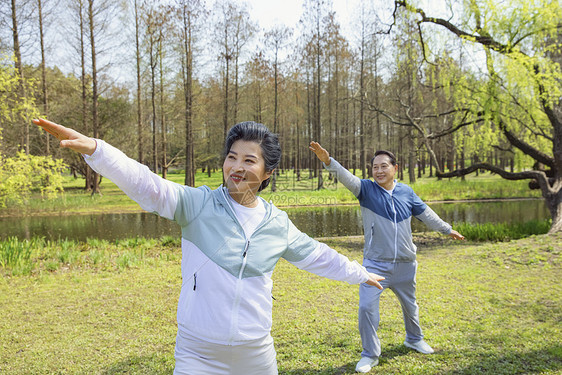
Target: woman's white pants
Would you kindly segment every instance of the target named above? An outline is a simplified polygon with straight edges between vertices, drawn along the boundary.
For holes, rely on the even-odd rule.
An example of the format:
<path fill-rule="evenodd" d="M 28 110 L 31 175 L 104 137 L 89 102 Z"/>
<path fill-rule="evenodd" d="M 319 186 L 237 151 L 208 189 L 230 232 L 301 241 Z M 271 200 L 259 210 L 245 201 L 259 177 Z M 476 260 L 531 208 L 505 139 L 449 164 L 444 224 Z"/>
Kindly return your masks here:
<path fill-rule="evenodd" d="M 203 341 L 178 330 L 175 351 L 175 364 L 174 375 L 278 375 L 276 359 L 276 354 L 273 343 L 273 338 L 269 335 L 261 339 L 249 341 L 240 345 L 222 345 Z"/>

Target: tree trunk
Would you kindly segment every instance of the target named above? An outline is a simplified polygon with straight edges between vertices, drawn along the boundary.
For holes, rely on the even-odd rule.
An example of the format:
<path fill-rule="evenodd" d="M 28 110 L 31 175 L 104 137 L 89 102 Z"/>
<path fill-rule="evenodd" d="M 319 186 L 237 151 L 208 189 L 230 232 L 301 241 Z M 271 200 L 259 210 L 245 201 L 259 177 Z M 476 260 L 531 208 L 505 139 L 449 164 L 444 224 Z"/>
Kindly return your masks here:
<path fill-rule="evenodd" d="M 320 17 L 316 19 L 317 25 L 316 52 L 316 83 L 317 87 L 316 96 L 316 115 L 315 113 L 316 121 L 315 125 L 316 131 L 316 138 L 318 143 L 321 143 L 321 127 L 322 129 L 321 120 L 321 67 L 320 58 L 322 51 L 321 46 L 321 42 Z M 320 190 L 323 188 L 323 184 L 322 167 L 320 162 L 318 158 L 314 158 L 316 167 L 318 171 L 318 180 L 317 189 Z"/>
<path fill-rule="evenodd" d="M 548 208 L 550 212 L 552 220 L 552 224 L 549 233 L 557 233 L 562 232 L 562 189 L 559 189 L 557 194 L 550 194 L 545 197 L 545 201 Z M 562 185 L 562 177 L 557 182 L 558 186 Z M 544 191 L 543 194 L 544 197 Z"/>
<path fill-rule="evenodd" d="M 308 68 L 307 70 L 307 76 L 306 81 L 307 85 L 306 89 L 307 97 L 307 134 L 309 138 L 313 138 L 312 127 L 312 111 L 311 98 L 312 94 L 310 86 L 311 86 L 310 82 L 310 78 Z M 309 170 L 309 179 L 312 179 L 314 175 L 313 166 L 312 154 L 310 151 L 307 155 L 307 166 Z M 317 141 L 319 140 L 314 140 Z"/>
<path fill-rule="evenodd" d="M 365 122 L 364 117 L 365 107 L 364 109 L 365 99 L 364 67 L 365 61 L 364 55 L 365 45 L 365 37 L 366 36 L 362 35 L 361 47 L 360 74 L 360 106 L 359 110 L 360 132 L 360 159 L 359 166 L 361 170 L 362 178 L 367 179 L 365 157 Z"/>
<path fill-rule="evenodd" d="M 193 73 L 192 69 L 193 65 L 192 46 L 192 17 L 190 12 L 186 10 L 184 4 L 183 13 L 184 32 L 185 72 L 184 76 L 185 120 L 186 145 L 185 152 L 186 156 L 185 167 L 185 185 L 194 187 L 195 181 L 194 149 L 193 138 L 192 121 L 193 117 L 192 110 L 193 96 L 192 91 Z"/>
<path fill-rule="evenodd" d="M 229 66 L 230 56 L 225 55 L 225 75 L 224 79 L 225 91 L 224 98 L 223 121 L 223 131 L 224 135 L 223 144 L 225 144 L 226 140 L 227 133 L 228 127 L 228 121 L 229 99 Z"/>
<path fill-rule="evenodd" d="M 167 177 L 168 164 L 167 157 L 167 129 L 165 117 L 164 102 L 164 90 L 163 67 L 163 47 L 162 42 L 163 40 L 162 29 L 160 29 L 160 35 L 158 45 L 159 60 L 160 80 L 160 117 L 161 125 L 162 157 L 162 164 L 161 168 L 162 172 L 162 176 L 165 180 Z"/>
<path fill-rule="evenodd" d="M 278 75 L 278 50 L 276 47 L 275 51 L 274 66 L 274 116 L 273 120 L 274 124 L 274 133 L 278 134 Z M 277 169 L 271 177 L 271 191 L 274 192 L 277 190 L 276 184 L 277 176 Z"/>
<path fill-rule="evenodd" d="M 90 35 L 92 74 L 92 120 L 93 134 L 94 138 L 99 138 L 99 129 L 98 106 L 98 85 L 97 78 L 96 55 L 95 41 L 94 18 L 93 0 L 89 0 L 89 7 L 88 11 L 89 17 L 89 25 Z M 93 184 L 92 189 L 92 194 L 100 193 L 99 182 L 99 174 L 95 172 L 92 172 L 92 180 Z"/>
<path fill-rule="evenodd" d="M 415 171 L 416 157 L 416 153 L 414 143 L 412 128 L 409 128 L 408 141 L 408 163 L 409 183 L 411 184 L 415 183 L 416 179 Z"/>
<path fill-rule="evenodd" d="M 140 164 L 144 163 L 143 143 L 142 130 L 142 125 L 141 82 L 141 73 L 140 62 L 141 64 L 140 38 L 139 34 L 140 30 L 138 8 L 137 0 L 134 1 L 135 21 L 135 30 L 136 52 L 137 94 L 137 126 L 138 136 L 137 140 L 138 154 L 138 160 Z"/>
<path fill-rule="evenodd" d="M 42 93 L 43 115 L 45 118 L 49 118 L 48 109 L 48 93 L 46 75 L 45 43 L 44 42 L 43 14 L 42 0 L 38 0 L 38 10 L 39 26 L 41 57 L 41 85 Z M 46 149 L 45 150 L 47 155 L 51 154 L 50 153 L 50 134 L 47 132 L 45 132 Z"/>
<path fill-rule="evenodd" d="M 236 50 L 235 59 L 235 64 L 234 69 L 235 67 L 234 76 L 234 90 L 233 111 L 233 122 L 235 125 L 238 121 L 238 117 L 239 87 L 239 50 Z"/>
<path fill-rule="evenodd" d="M 88 107 L 87 92 L 86 72 L 85 59 L 85 46 L 84 37 L 85 39 L 84 31 L 85 29 L 83 13 L 83 5 L 82 1 L 78 1 L 78 10 L 80 30 L 80 49 L 81 71 L 81 84 L 82 116 L 82 128 L 85 134 L 90 134 L 88 127 L 88 122 L 87 120 L 88 114 L 87 105 Z M 85 184 L 84 189 L 87 191 L 91 191 L 93 184 L 93 171 L 84 161 L 85 167 Z"/>
<path fill-rule="evenodd" d="M 26 92 L 24 84 L 24 77 L 22 59 L 20 46 L 19 39 L 19 35 L 17 19 L 16 6 L 16 0 L 11 0 L 12 33 L 13 41 L 13 47 L 14 53 L 16 74 L 18 75 L 20 81 L 18 87 L 21 98 L 26 98 Z M 26 154 L 30 154 L 29 137 L 29 125 L 27 119 L 24 119 L 24 131 L 22 137 L 21 145 L 24 149 Z"/>
<path fill-rule="evenodd" d="M 463 146 L 460 153 L 460 161 L 459 159 L 460 168 L 463 169 L 465 168 L 465 151 L 464 146 Z M 465 180 L 465 176 L 461 176 L 463 177 L 461 178 L 463 181 Z"/>
<path fill-rule="evenodd" d="M 154 174 L 159 172 L 158 163 L 157 135 L 157 130 L 156 99 L 156 91 L 155 93 L 156 86 L 155 79 L 156 63 L 157 65 L 156 59 L 154 56 L 154 45 L 155 43 L 153 34 L 150 37 L 150 56 L 151 78 L 151 97 L 152 119 L 152 162 Z"/>

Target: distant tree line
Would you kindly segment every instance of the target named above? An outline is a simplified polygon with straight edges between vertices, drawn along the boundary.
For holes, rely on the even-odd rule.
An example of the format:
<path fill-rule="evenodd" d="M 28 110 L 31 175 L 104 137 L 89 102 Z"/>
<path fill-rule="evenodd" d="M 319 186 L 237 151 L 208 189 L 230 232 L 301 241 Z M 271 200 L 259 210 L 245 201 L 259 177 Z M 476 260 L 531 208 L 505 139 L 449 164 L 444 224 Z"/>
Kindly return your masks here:
<path fill-rule="evenodd" d="M 97 191 L 99 179 L 79 157 L 53 146 L 53 140 L 30 124 L 31 117 L 40 115 L 111 143 L 165 177 L 171 167 L 186 170 L 185 184 L 194 185 L 196 170 L 209 172 L 220 168 L 222 146 L 228 127 L 245 119 L 262 122 L 279 134 L 284 151 L 279 173 L 293 169 L 299 178 L 317 177 L 316 189 L 323 186 L 322 168 L 306 147 L 311 139 L 320 142 L 340 162 L 366 179 L 369 175 L 369 160 L 377 148 L 396 152 L 401 166 L 398 178 L 413 182 L 421 176 L 461 176 L 486 169 L 510 179 L 529 179 L 531 187 L 540 188 L 553 214 L 553 226 L 562 224 L 562 151 L 560 46 L 562 12 L 560 2 L 543 0 L 529 4 L 523 0 L 501 3 L 479 0 L 446 2 L 445 9 L 434 15 L 406 1 L 358 1 L 352 20 L 351 33 L 344 34 L 329 0 L 304 0 L 299 24 L 293 29 L 281 25 L 263 31 L 251 17 L 246 2 L 219 0 L 209 4 L 199 0 L 150 1 L 146 0 L 12 0 L 0 4 L 0 47 L 4 75 L 14 81 L 0 106 L 1 153 L 14 156 L 19 150 L 36 155 L 53 155 L 64 159 L 74 172 L 85 177 L 85 188 Z"/>

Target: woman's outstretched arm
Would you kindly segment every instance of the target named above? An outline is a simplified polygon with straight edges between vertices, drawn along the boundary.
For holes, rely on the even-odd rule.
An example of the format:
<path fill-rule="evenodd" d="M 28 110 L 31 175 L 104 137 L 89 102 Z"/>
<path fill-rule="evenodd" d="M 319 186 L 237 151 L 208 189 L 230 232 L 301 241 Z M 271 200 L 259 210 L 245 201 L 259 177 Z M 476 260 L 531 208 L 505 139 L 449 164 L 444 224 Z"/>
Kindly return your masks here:
<path fill-rule="evenodd" d="M 85 155 L 91 155 L 95 152 L 97 145 L 95 139 L 86 136 L 74 130 L 47 120 L 39 118 L 33 120 L 33 123 L 41 127 L 60 141 L 60 146 L 66 148 L 70 149 Z"/>
<path fill-rule="evenodd" d="M 44 119 L 37 119 L 32 121 L 57 138 L 61 146 L 83 154 L 85 160 L 92 169 L 112 181 L 128 196 L 140 205 L 146 211 L 156 213 L 165 218 L 173 219 L 177 205 L 179 185 L 165 179 L 150 171 L 148 167 L 126 156 L 123 152 L 101 140 L 97 140 L 84 135 L 75 130 Z"/>

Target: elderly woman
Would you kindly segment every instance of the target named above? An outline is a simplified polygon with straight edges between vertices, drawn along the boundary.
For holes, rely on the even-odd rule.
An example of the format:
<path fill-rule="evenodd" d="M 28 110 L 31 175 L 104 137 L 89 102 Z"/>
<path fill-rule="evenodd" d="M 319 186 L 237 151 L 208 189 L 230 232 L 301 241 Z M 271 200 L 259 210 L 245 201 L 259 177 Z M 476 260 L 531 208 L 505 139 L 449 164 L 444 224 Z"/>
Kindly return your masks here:
<path fill-rule="evenodd" d="M 277 374 L 276 354 L 270 333 L 272 322 L 272 271 L 281 257 L 300 268 L 332 279 L 345 281 L 352 284 L 364 283 L 381 288 L 378 282 L 384 278 L 368 272 L 364 267 L 299 231 L 288 218 L 287 214 L 261 198 L 258 193 L 268 185 L 270 177 L 282 157 L 277 136 L 269 131 L 264 125 L 252 122 L 239 123 L 230 129 L 225 143 L 223 173 L 225 185 L 213 190 L 206 186 L 193 188 L 168 181 L 153 173 L 149 169 L 103 141 L 90 138 L 73 130 L 43 119 L 33 121 L 60 140 L 60 145 L 81 153 L 92 168 L 113 182 L 144 209 L 175 221 L 182 227 L 182 283 L 177 312 L 178 331 L 176 341 L 174 374 L 253 374 L 260 375 Z"/>

